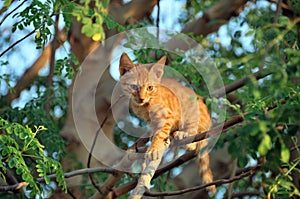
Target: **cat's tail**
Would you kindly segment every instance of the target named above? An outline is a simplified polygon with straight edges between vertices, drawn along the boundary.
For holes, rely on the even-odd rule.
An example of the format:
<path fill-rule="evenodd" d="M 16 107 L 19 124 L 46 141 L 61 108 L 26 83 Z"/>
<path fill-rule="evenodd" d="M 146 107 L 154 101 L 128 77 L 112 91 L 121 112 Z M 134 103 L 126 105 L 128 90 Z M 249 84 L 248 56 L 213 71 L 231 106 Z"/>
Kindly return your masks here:
<path fill-rule="evenodd" d="M 207 184 L 213 182 L 213 175 L 210 166 L 210 157 L 207 151 L 206 149 L 205 151 L 205 146 L 207 146 L 207 140 L 204 140 L 199 143 L 197 143 L 197 149 L 198 153 L 197 155 L 198 167 L 198 171 L 203 183 L 203 184 Z M 216 186 L 214 185 L 207 187 L 206 190 L 212 192 L 212 193 L 216 193 Z"/>

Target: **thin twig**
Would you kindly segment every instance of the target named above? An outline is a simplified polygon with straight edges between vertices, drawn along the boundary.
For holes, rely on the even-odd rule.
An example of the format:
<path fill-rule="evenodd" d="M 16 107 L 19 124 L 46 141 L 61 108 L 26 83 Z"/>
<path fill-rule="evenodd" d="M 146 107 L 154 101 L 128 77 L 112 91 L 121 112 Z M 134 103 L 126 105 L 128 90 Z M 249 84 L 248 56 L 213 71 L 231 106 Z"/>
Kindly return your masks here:
<path fill-rule="evenodd" d="M 257 165 L 259 166 L 248 168 L 250 169 L 246 172 L 232 178 L 228 179 L 222 179 L 213 181 L 213 182 L 202 185 L 197 186 L 181 190 L 169 192 L 158 192 L 146 191 L 144 195 L 147 196 L 169 196 L 180 195 L 185 193 L 199 190 L 203 189 L 212 185 L 216 185 L 216 186 L 224 184 L 232 183 L 233 182 L 249 176 L 252 175 L 258 171 L 260 167 L 260 165 Z"/>
<path fill-rule="evenodd" d="M 64 178 L 69 178 L 80 175 L 95 173 L 99 172 L 108 173 L 113 175 L 118 171 L 114 169 L 106 167 L 97 167 L 95 168 L 87 168 L 64 173 Z M 24 187 L 26 182 L 20 182 L 22 183 L 17 183 L 13 185 L 8 185 L 0 186 L 0 192 L 12 191 L 17 190 L 19 189 L 21 185 Z M 56 174 L 51 174 L 46 176 L 51 180 L 55 180 L 56 178 Z M 42 177 L 41 178 L 37 178 L 35 179 L 39 182 L 43 182 L 46 180 Z"/>
<path fill-rule="evenodd" d="M 237 164 L 237 158 L 235 158 L 232 163 L 233 165 L 232 172 L 231 170 L 230 178 L 232 178 L 236 176 Z M 227 194 L 227 199 L 231 199 L 232 195 L 232 191 L 234 187 L 234 183 L 230 183 L 228 187 Z"/>
<path fill-rule="evenodd" d="M 25 3 L 28 2 L 24 0 L 22 3 L 21 3 L 15 8 L 10 12 L 6 14 L 3 18 L 0 23 L 0 27 L 2 25 L 6 18 L 18 9 Z"/>
<path fill-rule="evenodd" d="M 97 167 L 93 168 L 87 168 L 76 170 L 70 172 L 64 173 L 64 178 L 69 178 L 80 175 L 96 173 L 99 172 L 112 174 L 114 175 L 117 171 L 117 170 L 112 168 L 106 167 Z M 56 178 L 56 174 L 50 174 L 52 175 L 47 175 L 48 178 L 52 180 L 55 180 Z M 40 178 L 35 179 L 40 182 L 44 182 L 44 178 L 42 177 Z"/>
<path fill-rule="evenodd" d="M 58 32 L 59 14 L 56 14 L 55 18 L 54 31 L 54 37 L 51 43 L 51 47 L 50 64 L 50 69 L 49 74 L 47 78 L 47 82 L 48 94 L 46 97 L 45 108 L 45 110 L 49 117 L 50 117 L 51 104 L 52 88 L 53 80 L 53 76 L 55 68 L 55 59 L 56 51 L 58 44 Z"/>
<path fill-rule="evenodd" d="M 109 107 L 101 124 L 98 130 L 97 131 L 92 144 L 91 149 L 89 153 L 87 164 L 87 168 L 90 168 L 90 165 L 93 151 L 96 144 L 96 141 L 99 135 L 99 134 L 105 123 L 108 118 L 109 114 L 111 113 L 111 109 L 118 103 L 120 99 L 121 99 L 126 95 L 121 95 L 116 101 L 116 102 Z M 100 187 L 97 185 L 93 178 L 92 174 L 90 173 L 89 172 L 89 177 L 93 186 L 97 189 L 100 194 L 101 192 Z"/>
<path fill-rule="evenodd" d="M 15 191 L 27 186 L 28 186 L 28 183 L 26 182 L 22 182 L 12 185 L 8 185 L 0 186 L 0 192 Z"/>
<path fill-rule="evenodd" d="M 37 31 L 36 30 L 35 28 L 34 30 L 29 33 L 22 38 L 18 40 L 10 46 L 0 54 L 0 58 L 1 57 L 5 54 L 15 46 L 30 36 Z"/>
<path fill-rule="evenodd" d="M 245 192 L 233 193 L 231 198 L 238 198 L 242 199 L 246 196 L 260 196 L 260 192 L 258 191 L 243 191 Z"/>

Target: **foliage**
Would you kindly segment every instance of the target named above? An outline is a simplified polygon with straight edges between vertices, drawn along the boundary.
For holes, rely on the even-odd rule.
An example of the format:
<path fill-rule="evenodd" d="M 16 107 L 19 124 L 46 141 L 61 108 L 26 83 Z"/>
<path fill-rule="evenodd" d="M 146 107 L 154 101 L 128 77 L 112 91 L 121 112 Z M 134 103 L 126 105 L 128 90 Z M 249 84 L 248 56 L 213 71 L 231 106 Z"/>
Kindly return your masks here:
<path fill-rule="evenodd" d="M 0 174 L 5 180 L 5 174 L 8 169 L 14 171 L 16 175 L 29 184 L 26 190 L 30 191 L 30 197 L 37 195 L 41 195 L 43 190 L 40 183 L 37 182 L 36 177 L 38 176 L 43 178 L 46 184 L 50 184 L 50 178 L 46 175 L 52 174 L 56 174 L 56 179 L 58 186 L 62 186 L 63 189 L 66 190 L 66 184 L 64 180 L 64 173 L 61 165 L 55 156 L 54 157 L 48 156 L 48 152 L 45 148 L 39 141 L 35 136 L 42 131 L 47 129 L 43 126 L 34 126 L 34 131 L 27 126 L 23 126 L 18 123 L 10 123 L 0 117 L 0 128 L 2 132 L 0 135 L 0 145 L 1 169 Z"/>
<path fill-rule="evenodd" d="M 235 23 L 240 24 L 240 26 L 228 31 L 231 44 L 226 46 L 221 43 L 213 43 L 218 39 L 219 35 L 215 34 L 208 38 L 207 47 L 211 50 L 210 52 L 215 59 L 223 77 L 225 84 L 229 84 L 247 75 L 258 71 L 270 73 L 268 76 L 261 80 L 257 80 L 253 77 L 247 82 L 247 86 L 240 88 L 234 92 L 238 100 L 239 106 L 235 106 L 236 101 L 231 101 L 229 105 L 229 115 L 233 115 L 237 113 L 244 113 L 245 119 L 242 125 L 231 129 L 229 133 L 223 137 L 220 143 L 225 141 L 229 143 L 229 152 L 233 158 L 237 158 L 239 167 L 244 167 L 254 162 L 262 164 L 264 173 L 272 172 L 271 176 L 265 175 L 261 182 L 260 182 L 265 191 L 260 194 L 270 198 L 276 198 L 280 196 L 294 197 L 299 196 L 299 190 L 293 183 L 293 178 L 290 171 L 298 172 L 296 165 L 298 165 L 299 153 L 296 160 L 291 159 L 291 146 L 297 147 L 291 140 L 296 139 L 296 134 L 299 129 L 299 118 L 300 97 L 299 82 L 300 78 L 299 69 L 299 42 L 298 38 L 297 25 L 292 22 L 285 16 L 279 15 L 278 20 L 274 22 L 274 12 L 271 5 L 259 9 L 256 7 L 245 12 L 243 18 L 238 18 L 234 19 Z M 248 46 L 244 45 L 245 39 L 249 39 L 251 42 Z M 243 188 L 248 190 L 249 184 Z M 242 188 L 237 186 L 236 189 Z"/>
<path fill-rule="evenodd" d="M 192 60 L 173 54 L 169 54 L 169 65 L 184 77 L 192 88 L 198 93 L 206 98 L 208 106 L 218 105 L 227 109 L 226 120 L 236 115 L 244 115 L 244 121 L 222 134 L 215 148 L 222 148 L 228 143 L 228 151 L 232 158 L 237 160 L 239 167 L 243 168 L 250 165 L 257 164 L 262 165 L 260 171 L 247 178 L 234 183 L 233 192 L 248 191 L 258 191 L 262 198 L 294 198 L 299 197 L 299 189 L 293 182 L 295 173 L 299 173 L 299 140 L 300 96 L 300 61 L 299 20 L 292 20 L 276 9 L 275 3 L 264 1 L 249 1 L 243 12 L 238 16 L 230 19 L 227 25 L 222 26 L 220 30 L 206 37 L 189 34 L 194 40 L 201 44 L 214 61 L 221 75 L 225 85 L 229 85 L 246 76 L 259 71 L 264 77 L 258 78 L 251 76 L 245 85 L 235 90 L 225 99 L 210 98 L 208 90 L 204 80 L 190 64 Z M 36 181 L 37 176 L 43 177 L 47 185 L 50 181 L 46 176 L 51 173 L 56 173 L 58 185 L 65 188 L 62 169 L 59 163 L 65 154 L 64 142 L 58 133 L 64 122 L 68 104 L 67 99 L 68 79 L 72 79 L 76 72 L 72 64 L 78 65 L 78 62 L 72 53 L 68 53 L 65 57 L 56 59 L 52 86 L 46 85 L 46 77 L 38 77 L 30 86 L 27 91 L 35 92 L 36 96 L 24 103 L 24 107 L 14 108 L 1 103 L 1 114 L 0 155 L 2 163 L 0 167 L 0 177 L 4 179 L 6 175 L 5 171 L 13 170 L 18 178 L 30 183 L 29 187 L 32 195 L 39 194 L 45 191 L 40 182 Z M 43 3 L 37 0 L 27 1 L 21 11 L 17 10 L 12 15 L 13 25 L 11 29 L 13 33 L 33 31 L 36 48 L 42 49 L 53 37 L 54 15 L 62 14 L 65 26 L 68 32 L 72 24 L 73 17 L 83 24 L 81 32 L 96 41 L 105 41 L 105 26 L 109 29 L 121 31 L 152 25 L 151 19 L 142 21 L 134 25 L 124 27 L 119 24 L 107 13 L 108 1 L 91 1 L 47 0 Z M 184 26 L 188 22 L 192 21 L 218 1 L 212 0 L 198 1 L 198 0 L 187 1 L 187 6 L 179 20 L 180 25 Z M 144 42 L 145 46 L 159 46 L 155 33 L 139 32 L 123 45 L 128 48 L 135 48 L 130 45 L 136 42 Z M 135 49 L 134 54 L 138 62 L 147 63 L 156 61 L 150 55 L 156 52 L 156 59 L 167 53 L 164 49 L 148 49 Z M 163 191 L 169 191 L 174 189 L 168 182 L 173 176 L 164 175 L 153 181 L 153 189 Z M 135 139 L 116 128 L 116 141 L 121 148 L 126 149 Z M 0 75 L 0 80 L 12 92 L 13 75 L 6 73 Z M 106 173 L 95 175 L 97 183 L 103 183 L 107 177 Z M 124 184 L 132 180 L 130 176 L 125 175 L 118 185 Z M 49 114 L 44 109 L 48 97 L 51 108 Z M 220 190 L 228 188 L 224 185 L 219 188 L 219 196 L 225 197 L 226 193 Z M 12 0 L 5 0 L 3 6 L 8 9 L 12 4 Z M 220 121 L 219 112 L 213 112 L 215 123 Z M 292 5 L 299 13 L 299 2 L 292 0 Z M 89 184 L 81 189 L 88 189 L 89 194 L 95 191 Z M 6 60 L 0 60 L 1 67 L 11 64 Z M 140 120 L 141 127 L 146 124 Z M 213 25 L 220 22 L 214 20 Z M 231 100 L 232 95 L 235 99 Z"/>
<path fill-rule="evenodd" d="M 73 67 L 72 64 L 78 65 L 79 63 L 74 54 L 73 55 L 72 53 L 62 59 L 60 59 L 56 60 L 54 74 L 55 76 L 59 76 L 59 77 L 63 76 L 69 79 L 73 79 L 75 75 L 75 72 Z M 65 74 L 62 73 L 66 72 L 65 73 Z"/>

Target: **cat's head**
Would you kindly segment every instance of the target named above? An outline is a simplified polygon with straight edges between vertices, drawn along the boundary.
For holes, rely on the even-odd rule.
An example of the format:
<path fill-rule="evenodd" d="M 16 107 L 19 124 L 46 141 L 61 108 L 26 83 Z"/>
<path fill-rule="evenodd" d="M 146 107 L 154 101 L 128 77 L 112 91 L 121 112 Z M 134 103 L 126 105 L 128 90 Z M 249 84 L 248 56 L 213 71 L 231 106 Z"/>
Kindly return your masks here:
<path fill-rule="evenodd" d="M 160 83 L 163 75 L 164 66 L 166 61 L 166 56 L 163 56 L 158 62 L 149 64 L 134 64 L 125 52 L 121 55 L 119 68 L 120 72 L 120 81 L 123 92 L 127 95 L 131 97 L 134 102 L 139 105 L 143 105 L 149 102 L 153 96 L 157 95 L 157 87 Z"/>

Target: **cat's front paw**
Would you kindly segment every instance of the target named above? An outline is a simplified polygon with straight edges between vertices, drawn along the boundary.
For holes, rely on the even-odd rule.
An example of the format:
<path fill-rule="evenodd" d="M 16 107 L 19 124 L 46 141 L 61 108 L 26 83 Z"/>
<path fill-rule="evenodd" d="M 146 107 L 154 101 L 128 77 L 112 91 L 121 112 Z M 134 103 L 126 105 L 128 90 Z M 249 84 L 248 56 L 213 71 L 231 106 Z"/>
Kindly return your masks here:
<path fill-rule="evenodd" d="M 164 152 L 168 147 L 170 143 L 170 139 L 166 138 L 168 139 L 166 139 L 162 141 L 154 140 L 152 144 L 148 149 L 145 155 L 145 158 L 151 161 L 153 160 L 157 160 L 162 158 Z"/>
<path fill-rule="evenodd" d="M 146 153 L 145 155 L 146 156 L 144 157 L 150 161 L 154 161 L 162 158 L 164 152 L 165 151 L 161 149 L 149 148 Z"/>
<path fill-rule="evenodd" d="M 183 131 L 175 131 L 173 134 L 174 139 L 179 140 L 181 140 L 189 136 L 189 134 L 187 132 Z"/>

